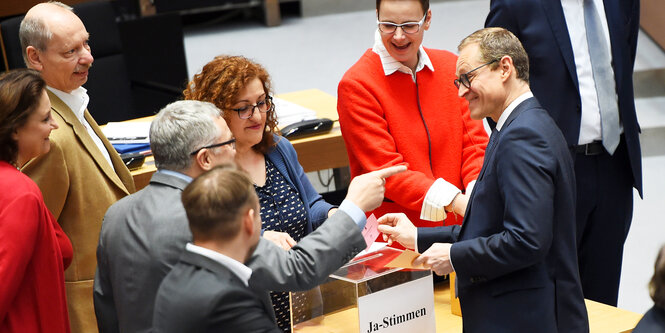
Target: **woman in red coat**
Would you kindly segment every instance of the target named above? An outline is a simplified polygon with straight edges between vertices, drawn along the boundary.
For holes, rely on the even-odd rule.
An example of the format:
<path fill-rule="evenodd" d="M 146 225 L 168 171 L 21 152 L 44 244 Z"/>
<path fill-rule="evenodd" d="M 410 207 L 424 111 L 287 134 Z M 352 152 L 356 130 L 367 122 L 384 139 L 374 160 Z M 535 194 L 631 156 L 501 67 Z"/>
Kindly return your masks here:
<path fill-rule="evenodd" d="M 34 182 L 17 169 L 33 158 L 49 151 L 50 147 L 49 137 L 50 131 L 59 127 L 51 116 L 51 109 L 44 82 L 39 73 L 33 70 L 22 69 L 8 72 L 0 76 L 0 332 L 70 332 L 64 284 L 64 270 L 71 261 L 73 253 L 71 243 L 45 205 L 40 190 Z"/>
<path fill-rule="evenodd" d="M 338 86 L 338 110 L 341 129 L 348 153 L 352 176 L 398 164 L 408 165 L 408 171 L 387 179 L 384 204 L 373 212 L 378 216 L 391 212 L 404 212 L 417 227 L 440 226 L 445 218 L 445 224 L 461 224 L 467 202 L 482 165 L 488 138 L 481 121 L 470 120 L 468 104 L 459 94 L 454 85 L 457 55 L 446 51 L 422 47 L 424 32 L 429 29 L 432 17 L 428 0 L 414 1 L 377 1 L 377 27 L 374 45 L 345 74 Z"/>

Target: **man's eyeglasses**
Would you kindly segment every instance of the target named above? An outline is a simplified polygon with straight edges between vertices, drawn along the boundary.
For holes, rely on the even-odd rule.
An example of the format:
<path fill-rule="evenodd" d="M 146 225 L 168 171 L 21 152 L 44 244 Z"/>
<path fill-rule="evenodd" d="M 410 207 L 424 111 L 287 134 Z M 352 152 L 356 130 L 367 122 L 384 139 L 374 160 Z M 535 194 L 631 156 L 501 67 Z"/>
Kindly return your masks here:
<path fill-rule="evenodd" d="M 254 105 L 249 105 L 239 108 L 235 108 L 230 110 L 237 112 L 240 119 L 247 119 L 251 118 L 253 114 L 255 109 L 258 109 L 261 113 L 265 113 L 270 111 L 274 111 L 274 105 L 272 101 L 272 96 L 268 96 L 263 100 L 258 102 Z"/>
<path fill-rule="evenodd" d="M 236 140 L 234 137 L 233 139 L 223 142 L 206 146 L 200 148 L 190 153 L 190 155 L 196 155 L 200 150 L 205 149 L 209 149 L 222 146 L 229 144 L 230 144 L 233 149 L 235 149 L 235 146 Z"/>
<path fill-rule="evenodd" d="M 495 59 L 493 60 L 473 69 L 463 74 L 460 74 L 459 79 L 454 79 L 454 84 L 457 89 L 459 89 L 460 85 L 462 85 L 468 89 L 470 89 L 471 79 L 469 78 L 469 74 L 483 67 L 491 64 L 498 61 L 499 60 Z"/>
<path fill-rule="evenodd" d="M 387 22 L 377 21 L 378 26 L 379 30 L 383 33 L 390 34 L 395 33 L 398 27 L 401 28 L 404 33 L 409 34 L 413 34 L 418 32 L 423 24 L 427 16 L 426 12 L 422 19 L 418 22 L 407 22 L 400 24 L 393 23 L 391 22 Z"/>

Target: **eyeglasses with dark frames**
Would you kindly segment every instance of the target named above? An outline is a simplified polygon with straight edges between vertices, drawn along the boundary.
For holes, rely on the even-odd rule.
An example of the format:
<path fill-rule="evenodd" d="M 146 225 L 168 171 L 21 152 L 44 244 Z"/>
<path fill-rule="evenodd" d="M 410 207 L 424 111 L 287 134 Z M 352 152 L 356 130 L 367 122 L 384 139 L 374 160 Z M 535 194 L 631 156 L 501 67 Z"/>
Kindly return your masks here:
<path fill-rule="evenodd" d="M 460 85 L 462 85 L 468 89 L 470 89 L 471 79 L 469 78 L 469 74 L 486 66 L 498 61 L 498 59 L 495 59 L 475 68 L 463 74 L 460 74 L 459 79 L 454 79 L 454 84 L 457 89 L 459 89 Z"/>
<path fill-rule="evenodd" d="M 219 143 L 206 146 L 204 146 L 190 153 L 190 155 L 196 155 L 200 150 L 205 149 L 209 149 L 218 147 L 230 144 L 233 149 L 235 149 L 235 146 L 236 140 L 234 137 L 233 139 Z"/>
<path fill-rule="evenodd" d="M 254 105 L 248 105 L 243 107 L 230 109 L 233 111 L 237 112 L 239 119 L 247 119 L 251 118 L 253 114 L 255 109 L 258 109 L 261 113 L 265 113 L 270 111 L 274 111 L 274 104 L 272 100 L 272 97 L 268 95 L 264 100 L 258 102 Z"/>
<path fill-rule="evenodd" d="M 377 18 L 377 24 L 380 32 L 387 34 L 391 34 L 396 32 L 397 28 L 401 28 L 404 33 L 409 34 L 413 34 L 419 32 L 420 28 L 424 23 L 427 16 L 426 12 L 421 20 L 417 22 L 408 22 L 397 24 L 392 22 L 380 21 Z"/>

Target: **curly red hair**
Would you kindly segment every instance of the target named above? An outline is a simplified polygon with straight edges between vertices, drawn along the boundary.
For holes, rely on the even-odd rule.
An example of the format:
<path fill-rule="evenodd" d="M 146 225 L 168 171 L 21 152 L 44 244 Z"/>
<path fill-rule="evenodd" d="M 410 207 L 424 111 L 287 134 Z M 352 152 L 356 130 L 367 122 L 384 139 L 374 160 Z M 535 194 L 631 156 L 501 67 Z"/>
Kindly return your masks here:
<path fill-rule="evenodd" d="M 236 102 L 237 97 L 247 84 L 256 78 L 260 80 L 267 95 L 271 95 L 271 87 L 270 78 L 264 67 L 242 56 L 234 56 L 222 55 L 216 57 L 203 67 L 202 71 L 194 76 L 183 92 L 184 98 L 188 100 L 196 100 L 210 102 L 217 106 L 222 112 L 224 118 L 228 123 L 235 112 L 228 111 Z M 273 134 L 278 133 L 276 113 L 272 110 L 266 114 L 266 123 L 262 140 L 251 148 L 266 155 L 275 145 Z"/>

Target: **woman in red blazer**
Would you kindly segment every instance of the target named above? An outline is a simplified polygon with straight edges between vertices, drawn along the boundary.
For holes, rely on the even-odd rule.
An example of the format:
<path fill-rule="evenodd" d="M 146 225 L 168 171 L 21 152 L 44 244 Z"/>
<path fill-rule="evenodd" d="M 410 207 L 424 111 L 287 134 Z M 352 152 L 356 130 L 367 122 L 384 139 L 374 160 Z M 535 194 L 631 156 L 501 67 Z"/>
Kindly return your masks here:
<path fill-rule="evenodd" d="M 71 261 L 73 253 L 71 243 L 45 205 L 40 190 L 34 182 L 17 169 L 33 158 L 50 151 L 49 134 L 59 127 L 51 116 L 51 109 L 44 82 L 39 73 L 33 70 L 20 69 L 5 73 L 0 78 L 0 282 L 0 332 L 70 332 L 64 284 L 64 270 Z"/>

